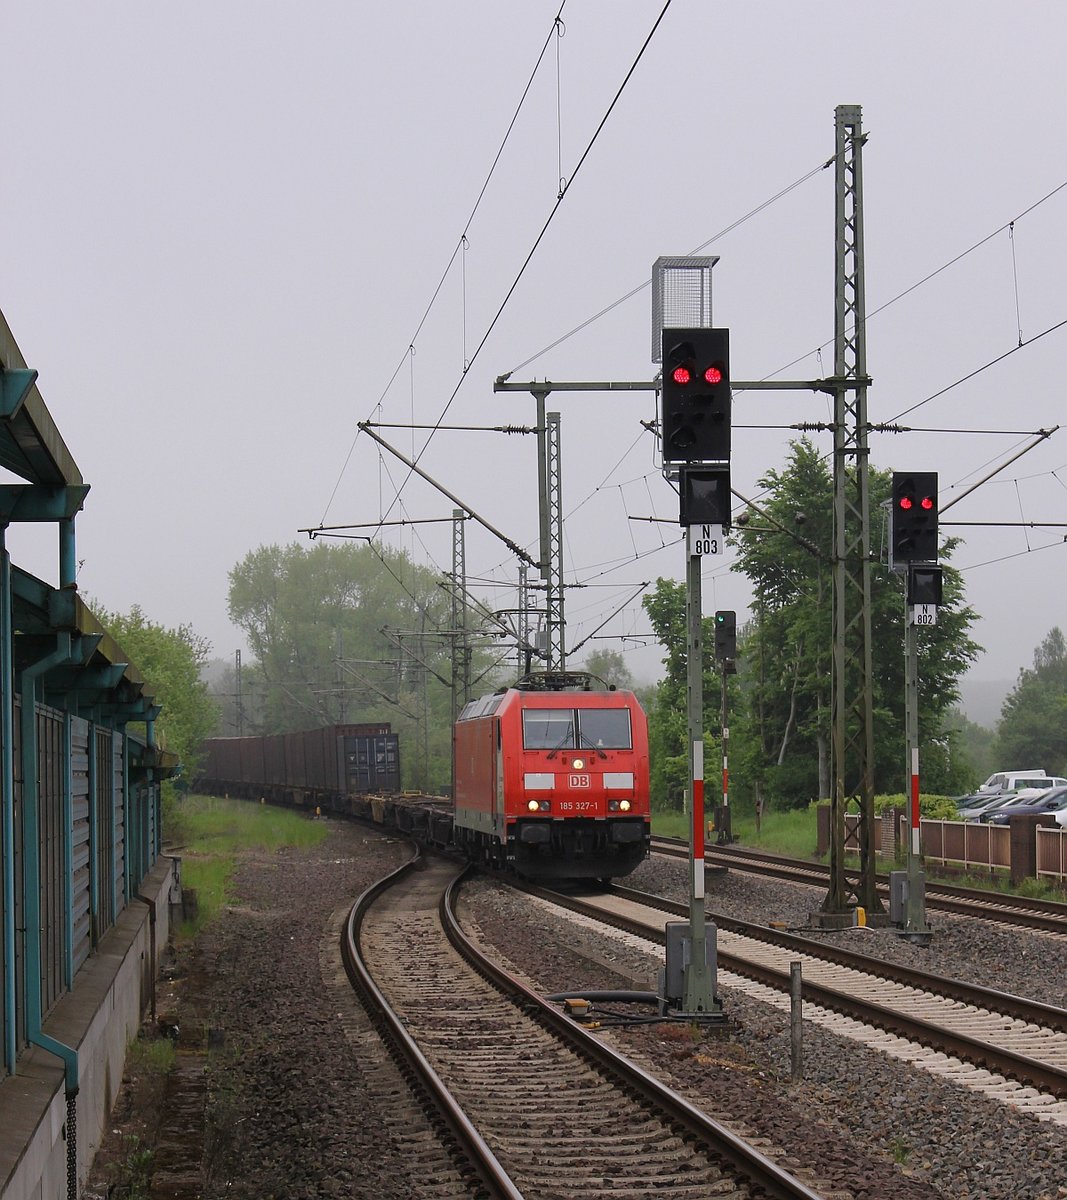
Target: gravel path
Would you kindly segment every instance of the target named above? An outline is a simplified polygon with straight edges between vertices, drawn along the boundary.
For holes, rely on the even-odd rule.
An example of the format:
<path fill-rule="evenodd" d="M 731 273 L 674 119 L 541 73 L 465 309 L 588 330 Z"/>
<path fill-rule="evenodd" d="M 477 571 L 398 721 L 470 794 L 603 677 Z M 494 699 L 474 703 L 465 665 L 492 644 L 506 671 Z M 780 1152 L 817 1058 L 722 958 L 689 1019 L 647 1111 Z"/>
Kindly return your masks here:
<path fill-rule="evenodd" d="M 402 1115 L 403 1104 L 358 1005 L 345 998 L 330 945 L 353 900 L 365 887 L 408 856 L 405 845 L 356 825 L 330 820 L 327 840 L 316 849 L 246 857 L 235 876 L 235 902 L 178 962 L 172 979 L 160 989 L 159 1016 L 181 1027 L 182 1044 L 205 1048 L 209 1096 L 204 1167 L 196 1195 L 206 1200 L 300 1200 L 338 1195 L 360 1200 L 396 1200 L 441 1194 L 425 1185 Z M 696 1036 L 688 1027 L 653 1025 L 611 1031 L 621 1050 L 667 1074 L 677 1088 L 717 1116 L 729 1117 L 746 1136 L 759 1131 L 793 1170 L 809 1169 L 829 1194 L 856 1199 L 1063 1200 L 1067 1197 L 1067 1133 L 806 1025 L 804 1082 L 789 1083 L 789 1018 L 772 1007 L 724 990 L 730 1031 Z M 609 936 L 591 933 L 488 880 L 472 884 L 463 908 L 479 935 L 545 991 L 582 987 L 652 987 L 661 960 Z M 971 919 L 935 916 L 932 949 L 919 949 L 882 930 L 834 935 L 863 938 L 864 950 L 1065 1005 L 1067 945 L 1036 934 L 1004 933 Z M 823 898 L 814 889 L 733 874 L 709 879 L 709 907 L 743 917 L 802 925 Z M 681 898 L 686 891 L 686 865 L 653 859 L 627 881 L 638 887 Z M 127 1095 L 126 1117 L 133 1122 L 138 1103 Z M 100 1156 L 102 1166 L 117 1159 L 114 1145 Z M 107 1194 L 98 1177 L 85 1196 Z M 118 1119 L 114 1137 L 120 1141 L 130 1126 Z"/>

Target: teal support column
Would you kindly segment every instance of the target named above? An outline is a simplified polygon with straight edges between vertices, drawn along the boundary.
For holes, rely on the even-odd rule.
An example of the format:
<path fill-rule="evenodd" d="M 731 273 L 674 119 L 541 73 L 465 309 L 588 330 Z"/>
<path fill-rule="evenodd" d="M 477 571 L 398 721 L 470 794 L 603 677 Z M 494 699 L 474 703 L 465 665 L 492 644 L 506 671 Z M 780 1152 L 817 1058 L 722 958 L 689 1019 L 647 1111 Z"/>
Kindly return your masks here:
<path fill-rule="evenodd" d="M 77 565 L 75 544 L 74 517 L 59 520 L 59 588 L 76 588 Z"/>
<path fill-rule="evenodd" d="M 136 799 L 134 790 L 130 786 L 130 769 L 129 743 L 126 734 L 126 728 L 124 724 L 120 731 L 122 755 L 122 788 L 124 819 L 124 835 L 123 858 L 124 863 L 123 882 L 124 886 L 123 897 L 123 904 L 128 902 L 134 891 L 132 875 L 135 864 L 131 852 L 131 841 L 136 847 Z"/>
<path fill-rule="evenodd" d="M 97 947 L 99 932 L 98 917 L 100 896 L 98 858 L 99 851 L 97 822 L 98 818 L 97 791 L 98 768 L 97 755 L 97 727 L 95 718 L 89 722 L 88 747 L 89 848 L 90 936 L 90 944 L 93 949 Z"/>
<path fill-rule="evenodd" d="M 117 731 L 112 727 L 107 766 L 109 784 L 108 789 L 110 800 L 110 833 L 111 859 L 109 872 L 110 878 L 110 920 L 116 920 L 119 909 L 119 888 L 121 881 L 116 866 L 118 843 L 117 810 L 121 796 L 115 785 L 115 758 L 114 739 Z"/>
<path fill-rule="evenodd" d="M 36 709 L 38 679 L 51 668 L 73 661 L 70 633 L 56 634 L 56 649 L 49 655 L 21 671 L 21 752 L 23 771 L 23 908 L 26 917 L 25 990 L 27 1034 L 28 1040 L 60 1058 L 64 1063 L 67 1095 L 76 1095 L 79 1084 L 77 1051 L 44 1034 L 42 1027 L 41 933 L 39 799 L 39 769 Z"/>
<path fill-rule="evenodd" d="M 6 545 L 6 525 L 0 525 L 0 742 L 2 746 L 0 757 L 0 802 L 2 806 L 3 899 L 4 903 L 3 938 L 4 996 L 4 1061 L 9 1073 L 14 1074 L 17 1054 L 17 1021 L 15 964 L 14 758 L 13 754 L 14 728 L 11 561 Z"/>
<path fill-rule="evenodd" d="M 63 791 L 64 832 L 64 909 L 66 916 L 64 947 L 64 983 L 68 990 L 73 988 L 74 965 L 73 928 L 73 770 L 72 719 L 68 711 L 64 717 L 64 768 Z"/>

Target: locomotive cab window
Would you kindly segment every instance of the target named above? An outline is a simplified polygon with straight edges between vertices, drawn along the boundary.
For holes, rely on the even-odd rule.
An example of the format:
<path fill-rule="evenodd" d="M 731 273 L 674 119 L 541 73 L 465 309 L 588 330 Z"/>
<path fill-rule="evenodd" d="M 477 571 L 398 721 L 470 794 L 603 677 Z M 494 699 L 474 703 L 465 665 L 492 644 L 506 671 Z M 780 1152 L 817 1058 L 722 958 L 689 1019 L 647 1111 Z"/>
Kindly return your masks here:
<path fill-rule="evenodd" d="M 632 749 L 632 740 L 629 711 L 625 709 L 583 709 L 578 710 L 564 709 L 524 709 L 523 714 L 524 748 L 529 749 Z"/>
<path fill-rule="evenodd" d="M 575 710 L 561 709 L 523 709 L 523 741 L 525 749 L 558 749 L 575 747 Z"/>
<path fill-rule="evenodd" d="M 632 749 L 632 743 L 629 710 L 613 708 L 611 709 L 583 709 L 578 711 L 581 746 L 602 749 Z"/>
<path fill-rule="evenodd" d="M 471 701 L 465 706 L 459 715 L 458 720 L 462 721 L 495 714 L 496 711 L 504 697 L 496 694 L 490 694 Z"/>

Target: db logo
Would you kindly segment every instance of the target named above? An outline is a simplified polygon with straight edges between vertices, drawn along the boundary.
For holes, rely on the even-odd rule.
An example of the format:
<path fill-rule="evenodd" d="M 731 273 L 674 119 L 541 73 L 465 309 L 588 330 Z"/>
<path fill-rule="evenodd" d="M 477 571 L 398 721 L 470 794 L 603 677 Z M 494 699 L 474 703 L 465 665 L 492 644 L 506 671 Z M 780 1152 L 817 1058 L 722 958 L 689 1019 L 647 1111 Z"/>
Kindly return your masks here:
<path fill-rule="evenodd" d="M 590 776 L 586 774 L 571 774 L 569 777 L 569 786 L 572 788 L 590 788 Z"/>

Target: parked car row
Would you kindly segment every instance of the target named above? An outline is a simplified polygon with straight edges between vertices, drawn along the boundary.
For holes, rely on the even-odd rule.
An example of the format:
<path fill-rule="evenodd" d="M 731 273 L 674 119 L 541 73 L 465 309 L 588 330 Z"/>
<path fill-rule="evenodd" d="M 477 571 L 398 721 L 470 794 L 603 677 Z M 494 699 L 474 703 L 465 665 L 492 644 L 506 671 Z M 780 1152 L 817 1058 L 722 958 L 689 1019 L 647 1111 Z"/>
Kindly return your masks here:
<path fill-rule="evenodd" d="M 1013 790 L 993 791 L 980 791 L 958 799 L 958 819 L 966 821 L 979 821 L 986 823 L 1006 824 L 1012 816 L 1030 815 L 1046 813 L 1053 816 L 1059 824 L 1067 826 L 1067 780 L 1051 777 L 1026 780 L 1031 785 Z"/>
<path fill-rule="evenodd" d="M 1025 795 L 1035 789 L 1025 789 L 1006 804 L 987 812 L 979 818 L 986 823 L 1006 824 L 1012 816 L 1043 814 L 1054 816 L 1058 824 L 1067 826 L 1067 785 L 1040 791 L 1035 795 Z"/>
<path fill-rule="evenodd" d="M 1044 769 L 1027 769 L 993 773 L 977 790 L 981 793 L 998 793 L 1013 792 L 1026 788 L 1035 788 L 1046 789 L 1052 787 L 1067 786 L 1067 778 L 1051 777 Z"/>

